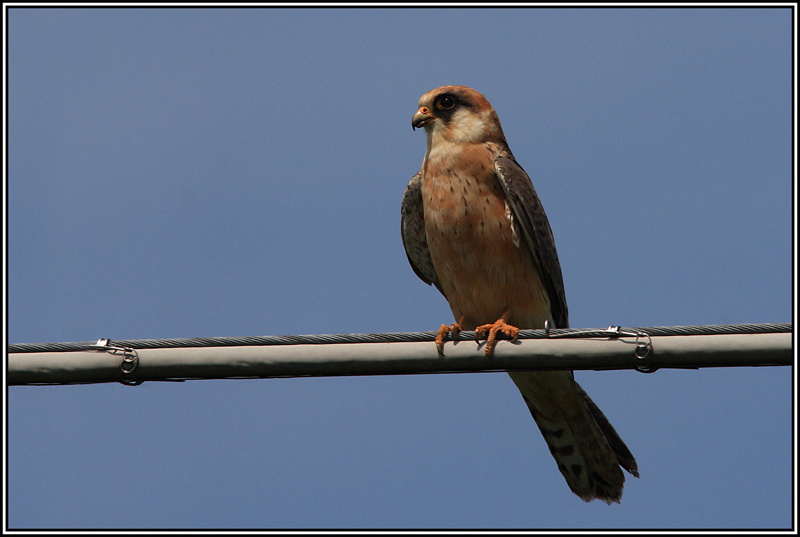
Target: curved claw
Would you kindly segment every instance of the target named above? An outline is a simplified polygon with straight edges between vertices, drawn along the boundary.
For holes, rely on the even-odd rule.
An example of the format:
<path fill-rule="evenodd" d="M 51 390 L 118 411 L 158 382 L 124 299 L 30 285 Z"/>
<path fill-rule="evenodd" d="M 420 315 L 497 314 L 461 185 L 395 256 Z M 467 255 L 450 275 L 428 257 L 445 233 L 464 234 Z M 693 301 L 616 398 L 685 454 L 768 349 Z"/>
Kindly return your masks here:
<path fill-rule="evenodd" d="M 498 332 L 502 333 L 509 337 L 512 341 L 516 340 L 519 334 L 519 328 L 506 323 L 503 318 L 501 318 L 491 324 L 487 324 L 479 326 L 475 328 L 475 340 L 478 341 L 488 332 L 485 351 L 486 357 L 491 357 L 495 345 Z"/>
<path fill-rule="evenodd" d="M 443 355 L 444 342 L 448 334 L 451 334 L 453 339 L 457 338 L 462 329 L 462 325 L 464 322 L 464 317 L 462 316 L 458 323 L 452 323 L 450 326 L 442 324 L 436 334 L 435 343 L 439 354 Z"/>

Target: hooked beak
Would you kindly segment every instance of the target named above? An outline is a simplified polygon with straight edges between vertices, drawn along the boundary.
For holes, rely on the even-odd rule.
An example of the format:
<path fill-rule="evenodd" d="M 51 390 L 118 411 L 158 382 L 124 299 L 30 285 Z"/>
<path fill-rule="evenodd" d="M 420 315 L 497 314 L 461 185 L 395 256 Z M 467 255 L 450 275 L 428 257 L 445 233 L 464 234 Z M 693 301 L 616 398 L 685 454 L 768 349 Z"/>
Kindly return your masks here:
<path fill-rule="evenodd" d="M 413 115 L 412 120 L 412 130 L 415 130 L 416 128 L 423 127 L 427 125 L 437 117 L 431 115 L 427 107 L 420 107 L 420 109 Z"/>

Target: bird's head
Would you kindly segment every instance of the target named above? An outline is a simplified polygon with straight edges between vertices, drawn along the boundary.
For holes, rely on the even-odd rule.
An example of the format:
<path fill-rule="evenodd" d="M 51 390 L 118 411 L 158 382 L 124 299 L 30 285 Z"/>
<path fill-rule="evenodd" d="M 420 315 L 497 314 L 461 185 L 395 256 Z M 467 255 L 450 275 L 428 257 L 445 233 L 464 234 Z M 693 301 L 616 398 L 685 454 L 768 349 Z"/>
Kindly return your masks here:
<path fill-rule="evenodd" d="M 496 112 L 482 94 L 468 87 L 452 85 L 437 88 L 426 93 L 420 98 L 418 111 L 412 116 L 412 128 L 424 127 L 428 136 L 429 142 L 445 141 L 453 143 L 480 143 L 489 141 L 506 143 Z"/>

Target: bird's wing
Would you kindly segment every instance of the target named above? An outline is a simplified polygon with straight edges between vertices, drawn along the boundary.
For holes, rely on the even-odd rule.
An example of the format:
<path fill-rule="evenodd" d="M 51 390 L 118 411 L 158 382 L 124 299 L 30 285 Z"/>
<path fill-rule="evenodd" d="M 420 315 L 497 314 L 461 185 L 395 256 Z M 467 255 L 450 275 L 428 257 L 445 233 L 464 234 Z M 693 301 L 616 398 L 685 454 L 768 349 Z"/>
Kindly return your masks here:
<path fill-rule="evenodd" d="M 444 293 L 430 255 L 425 228 L 424 212 L 421 188 L 421 173 L 417 173 L 410 180 L 404 194 L 401 207 L 401 231 L 403 243 L 407 256 L 412 268 L 418 277 L 428 284 L 433 284 L 440 292 Z"/>
<path fill-rule="evenodd" d="M 551 314 L 557 328 L 568 328 L 568 311 L 561 269 L 552 232 L 544 210 L 528 175 L 510 154 L 502 154 L 495 160 L 495 170 L 513 212 L 514 217 L 522 229 L 534 261 L 551 302 Z"/>

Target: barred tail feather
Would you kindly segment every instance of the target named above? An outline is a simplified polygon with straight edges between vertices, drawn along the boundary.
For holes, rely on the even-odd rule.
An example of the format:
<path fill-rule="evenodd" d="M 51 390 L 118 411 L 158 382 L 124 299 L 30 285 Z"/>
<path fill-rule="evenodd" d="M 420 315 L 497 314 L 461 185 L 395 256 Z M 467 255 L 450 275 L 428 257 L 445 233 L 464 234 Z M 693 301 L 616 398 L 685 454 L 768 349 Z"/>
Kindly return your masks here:
<path fill-rule="evenodd" d="M 597 424 L 600 428 L 615 455 L 619 465 L 635 477 L 639 478 L 638 467 L 634 457 L 616 431 L 609 421 L 579 384 L 576 381 L 576 386 L 584 398 L 585 402 Z"/>
<path fill-rule="evenodd" d="M 620 501 L 625 479 L 620 465 L 638 478 L 638 472 L 635 460 L 607 419 L 576 382 L 570 371 L 513 371 L 508 373 L 519 389 L 556 462 L 570 489 L 584 501 L 599 499 L 609 503 Z"/>

